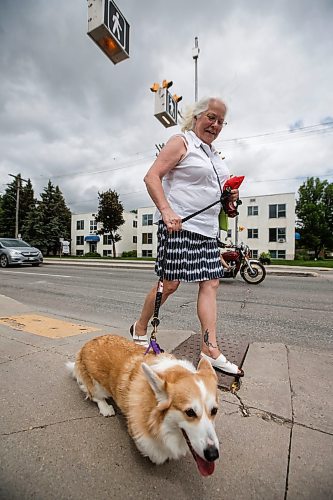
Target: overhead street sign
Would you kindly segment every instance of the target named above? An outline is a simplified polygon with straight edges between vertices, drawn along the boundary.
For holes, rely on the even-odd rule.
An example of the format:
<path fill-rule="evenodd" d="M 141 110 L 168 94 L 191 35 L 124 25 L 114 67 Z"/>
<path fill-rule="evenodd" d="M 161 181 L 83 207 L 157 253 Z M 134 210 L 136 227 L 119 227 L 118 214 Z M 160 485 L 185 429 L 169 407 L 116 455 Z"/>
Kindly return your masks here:
<path fill-rule="evenodd" d="M 129 58 L 129 34 L 130 28 L 129 24 L 113 0 L 88 0 L 88 34 L 115 65 L 125 59 Z"/>

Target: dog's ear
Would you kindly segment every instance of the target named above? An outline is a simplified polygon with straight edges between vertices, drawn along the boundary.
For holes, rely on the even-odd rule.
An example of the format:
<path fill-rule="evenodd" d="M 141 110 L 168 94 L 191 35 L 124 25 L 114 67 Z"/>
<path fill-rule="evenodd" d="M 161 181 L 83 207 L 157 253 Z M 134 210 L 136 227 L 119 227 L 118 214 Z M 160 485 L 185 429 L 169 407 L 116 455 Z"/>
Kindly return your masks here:
<path fill-rule="evenodd" d="M 210 372 L 213 372 L 216 378 L 217 378 L 216 372 L 215 371 L 210 362 L 204 358 L 201 358 L 201 359 L 198 365 L 197 370 L 198 372 L 202 371 L 207 370 Z"/>
<path fill-rule="evenodd" d="M 158 403 L 163 403 L 168 401 L 168 395 L 166 389 L 166 383 L 150 366 L 143 362 L 142 365 L 143 371 L 157 399 Z"/>

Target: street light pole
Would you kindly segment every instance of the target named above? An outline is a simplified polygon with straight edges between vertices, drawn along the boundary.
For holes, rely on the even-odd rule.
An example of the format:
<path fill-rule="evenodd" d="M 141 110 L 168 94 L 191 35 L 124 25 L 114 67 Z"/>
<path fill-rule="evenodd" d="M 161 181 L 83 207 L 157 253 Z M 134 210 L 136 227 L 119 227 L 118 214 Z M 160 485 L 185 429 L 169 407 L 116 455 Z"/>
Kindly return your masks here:
<path fill-rule="evenodd" d="M 15 226 L 15 236 L 16 240 L 18 238 L 19 230 L 19 210 L 20 194 L 20 190 L 22 186 L 22 180 L 26 182 L 29 182 L 25 179 L 22 179 L 20 174 L 17 175 L 9 174 L 8 175 L 15 178 L 16 182 L 16 205 Z"/>
<path fill-rule="evenodd" d="M 193 49 L 192 50 L 192 56 L 194 60 L 195 66 L 195 102 L 199 101 L 198 100 L 198 79 L 197 66 L 198 58 L 200 50 L 198 44 L 198 37 L 195 37 L 195 45 Z"/>

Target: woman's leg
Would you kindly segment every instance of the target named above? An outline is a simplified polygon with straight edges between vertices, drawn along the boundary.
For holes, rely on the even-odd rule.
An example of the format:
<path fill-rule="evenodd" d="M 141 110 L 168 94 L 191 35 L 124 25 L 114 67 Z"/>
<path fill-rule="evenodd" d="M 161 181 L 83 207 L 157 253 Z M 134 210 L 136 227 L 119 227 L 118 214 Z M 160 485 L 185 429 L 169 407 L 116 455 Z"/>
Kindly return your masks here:
<path fill-rule="evenodd" d="M 146 297 L 141 314 L 138 320 L 135 325 L 135 333 L 139 336 L 146 335 L 148 324 L 154 313 L 155 300 L 156 298 L 157 285 L 154 285 Z M 165 302 L 170 295 L 176 291 L 179 285 L 179 281 L 173 281 L 163 280 L 163 292 L 162 296 L 161 305 Z"/>
<path fill-rule="evenodd" d="M 197 306 L 197 313 L 201 324 L 202 340 L 202 347 L 201 351 L 208 356 L 215 359 L 218 358 L 221 353 L 217 344 L 216 331 L 217 310 L 216 297 L 219 284 L 219 279 L 214 279 L 212 280 L 204 281 L 199 283 L 199 288 Z M 243 371 L 238 369 L 239 375 L 243 374 Z"/>
<path fill-rule="evenodd" d="M 207 355 L 216 358 L 219 356 L 220 352 L 217 345 L 216 332 L 217 308 L 216 301 L 216 297 L 219 284 L 219 280 L 217 279 L 210 280 L 199 282 L 199 288 L 197 304 L 197 313 L 201 325 L 202 339 L 202 352 Z M 206 342 L 203 340 L 206 339 Z"/>

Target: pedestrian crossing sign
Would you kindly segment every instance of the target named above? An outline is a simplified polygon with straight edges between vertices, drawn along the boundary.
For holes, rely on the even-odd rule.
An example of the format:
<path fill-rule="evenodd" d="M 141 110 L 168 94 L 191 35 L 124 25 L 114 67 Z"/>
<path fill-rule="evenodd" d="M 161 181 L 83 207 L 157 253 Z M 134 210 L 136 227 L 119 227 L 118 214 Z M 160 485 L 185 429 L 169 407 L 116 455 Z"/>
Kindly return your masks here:
<path fill-rule="evenodd" d="M 114 64 L 120 62 L 125 59 L 129 58 L 129 32 L 130 28 L 129 24 L 113 0 L 89 0 L 88 5 L 88 34 Z"/>

